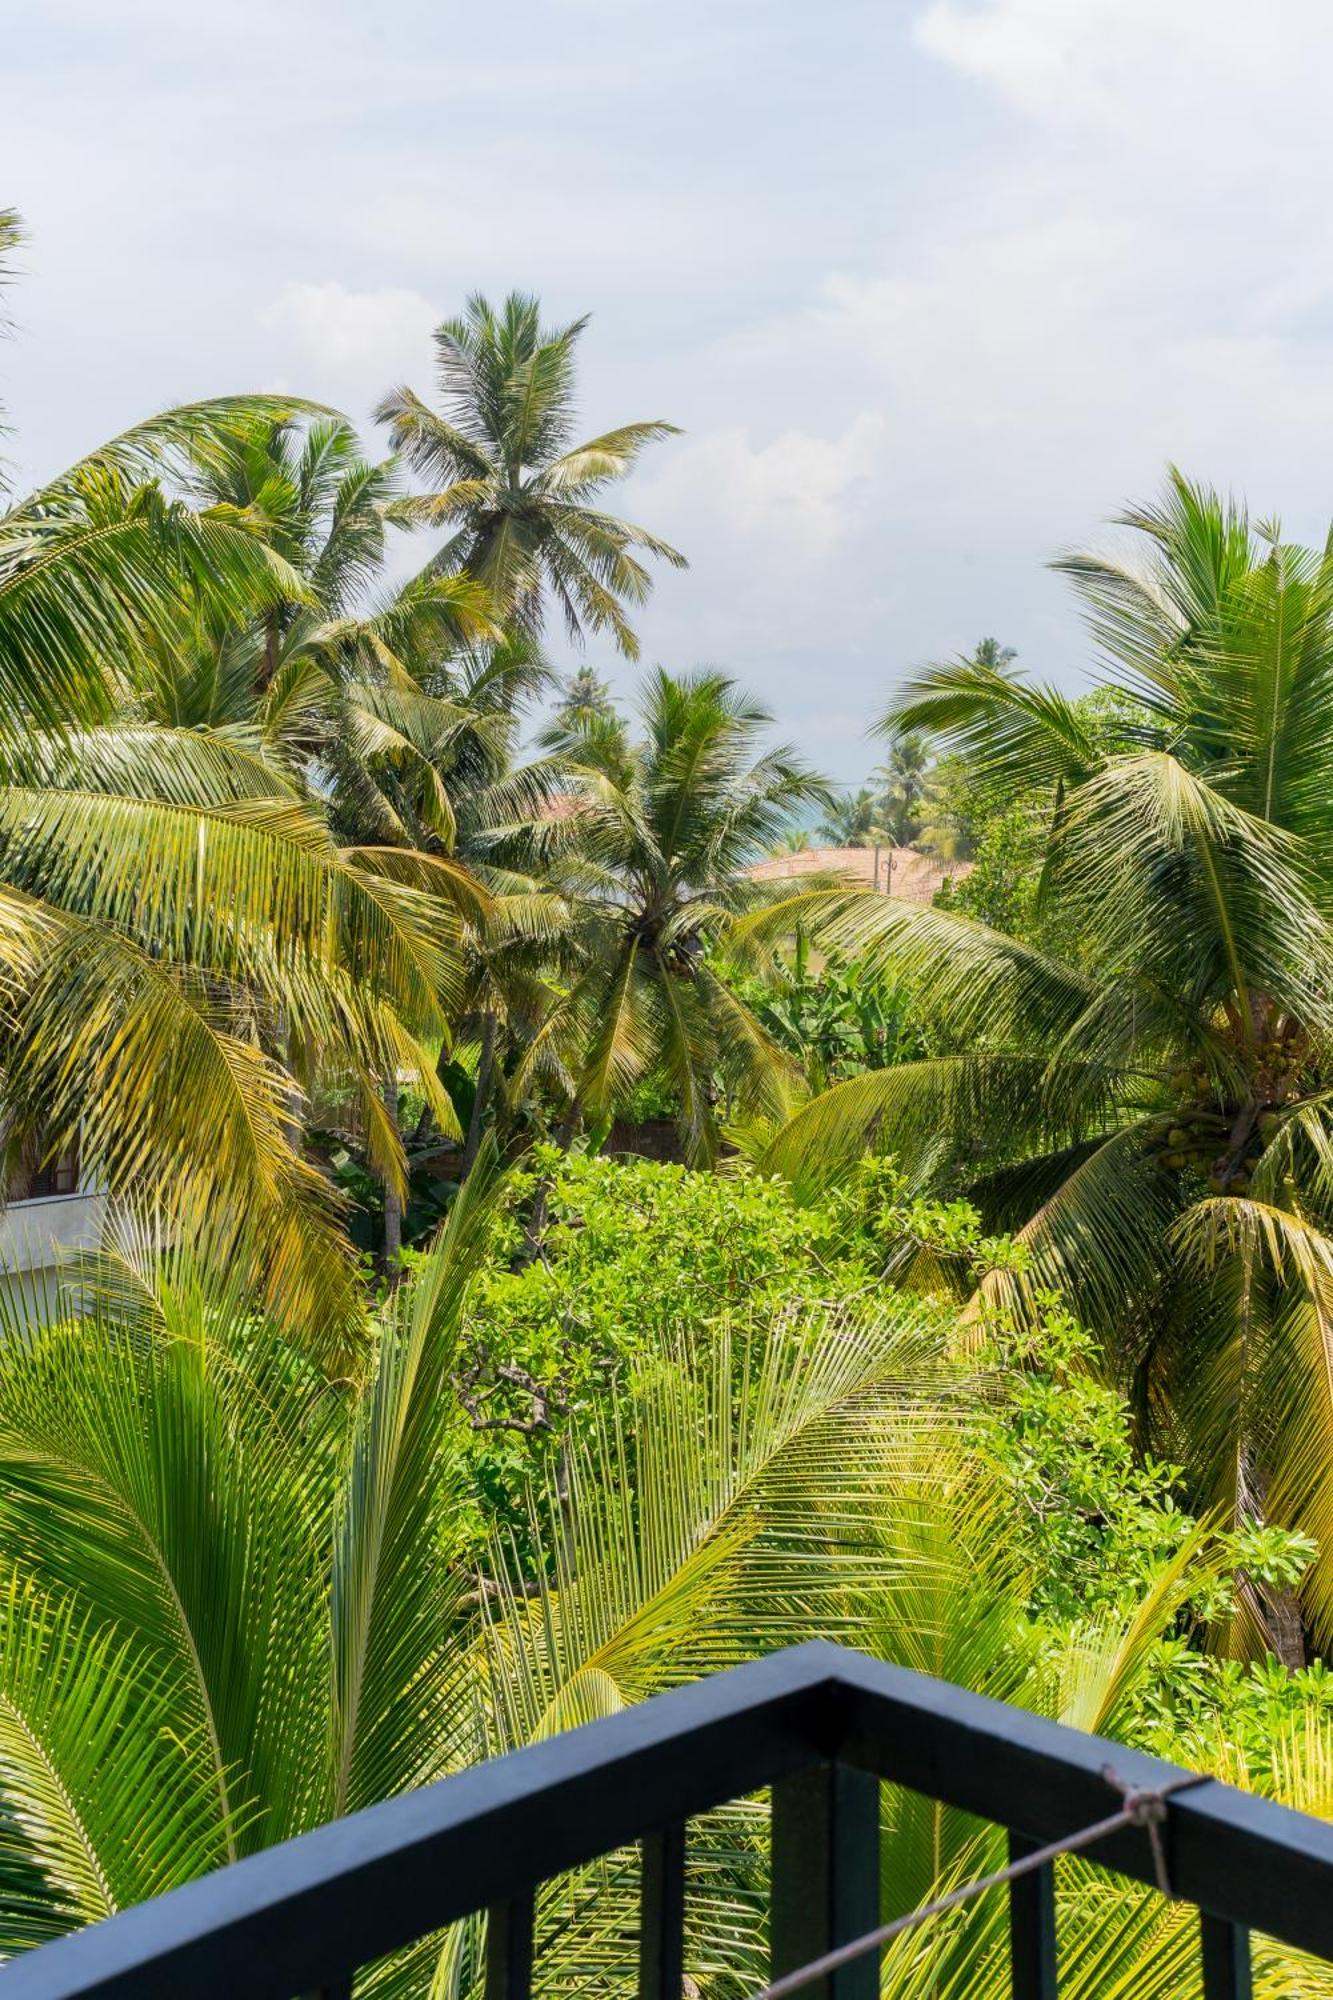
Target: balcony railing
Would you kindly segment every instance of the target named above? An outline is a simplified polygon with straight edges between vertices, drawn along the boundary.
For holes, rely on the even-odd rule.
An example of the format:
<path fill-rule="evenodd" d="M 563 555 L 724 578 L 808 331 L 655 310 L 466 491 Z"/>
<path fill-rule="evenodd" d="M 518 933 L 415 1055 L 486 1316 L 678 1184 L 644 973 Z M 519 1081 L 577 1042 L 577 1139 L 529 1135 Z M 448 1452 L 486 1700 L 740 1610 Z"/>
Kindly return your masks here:
<path fill-rule="evenodd" d="M 3 1972 L 4 2000 L 241 2000 L 350 1995 L 355 1970 L 476 1911 L 488 1910 L 486 2000 L 524 2000 L 542 1976 L 533 1959 L 533 1898 L 540 1883 L 636 1841 L 642 1844 L 639 1993 L 647 2000 L 680 2000 L 688 1830 L 692 1817 L 771 1786 L 771 1958 L 775 1978 L 801 1967 L 879 1923 L 879 1784 L 886 1780 L 1008 1828 L 1014 1854 L 1069 1838 L 1115 1811 L 1106 1766 L 1131 1788 L 1166 1794 L 1158 1855 L 1148 1828 L 1124 1824 L 1084 1856 L 1151 1886 L 1165 1864 L 1176 1899 L 1196 1906 L 1205 2000 L 1241 2000 L 1250 1993 L 1250 1930 L 1333 1961 L 1333 1827 L 1211 1780 L 1172 1790 L 1185 1774 L 1157 1760 L 927 1678 L 817 1642 L 714 1677 L 334 1823 L 14 1961 Z M 1055 1877 L 1048 1864 L 1010 1886 L 1012 1991 L 1021 2000 L 1054 2000 L 1058 1990 Z M 870 1953 L 806 1986 L 814 2000 L 878 2000 L 877 1961 Z"/>

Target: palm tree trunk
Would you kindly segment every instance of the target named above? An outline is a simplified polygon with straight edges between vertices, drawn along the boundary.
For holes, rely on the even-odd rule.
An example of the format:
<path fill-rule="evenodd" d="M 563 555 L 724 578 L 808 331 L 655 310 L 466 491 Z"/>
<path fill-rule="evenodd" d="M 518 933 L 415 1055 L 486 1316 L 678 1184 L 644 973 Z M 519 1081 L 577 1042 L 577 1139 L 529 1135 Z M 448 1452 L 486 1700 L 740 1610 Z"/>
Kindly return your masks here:
<path fill-rule="evenodd" d="M 1265 1624 L 1277 1659 L 1292 1672 L 1302 1670 L 1308 1665 L 1305 1625 L 1299 1600 L 1295 1592 L 1289 1589 L 1275 1589 L 1266 1593 Z"/>
<path fill-rule="evenodd" d="M 401 1263 L 403 1208 L 401 1200 L 387 1173 L 383 1178 L 384 1198 L 384 1227 L 383 1262 L 385 1275 L 391 1286 L 400 1283 L 404 1274 Z M 396 1133 L 398 1126 L 398 1086 L 396 1076 L 384 1085 L 383 1099 L 386 1112 Z"/>
<path fill-rule="evenodd" d="M 481 1140 L 485 1109 L 489 1098 L 494 1069 L 498 1028 L 495 1012 L 487 1011 L 483 1017 L 480 1054 L 473 1102 L 467 1130 L 461 1164 L 461 1174 L 465 1178 L 475 1163 Z"/>
<path fill-rule="evenodd" d="M 535 1190 L 527 1225 L 517 1261 L 520 1269 L 536 1259 L 545 1228 L 551 1183 L 550 1175 L 543 1177 Z M 562 1152 L 567 1152 L 581 1118 L 581 1101 L 577 1093 L 571 1099 L 556 1135 L 556 1142 Z"/>
<path fill-rule="evenodd" d="M 278 668 L 281 637 L 280 613 L 275 609 L 268 614 L 264 622 L 264 656 L 260 692 L 265 691 L 271 684 Z"/>
<path fill-rule="evenodd" d="M 1239 1584 L 1278 1661 L 1291 1672 L 1303 1669 L 1308 1664 L 1305 1624 L 1298 1594 L 1286 1587 L 1260 1589 L 1243 1572 Z M 1263 1526 L 1266 1522 L 1267 1480 L 1256 1465 L 1249 1442 L 1242 1442 L 1237 1464 L 1237 1523 Z"/>

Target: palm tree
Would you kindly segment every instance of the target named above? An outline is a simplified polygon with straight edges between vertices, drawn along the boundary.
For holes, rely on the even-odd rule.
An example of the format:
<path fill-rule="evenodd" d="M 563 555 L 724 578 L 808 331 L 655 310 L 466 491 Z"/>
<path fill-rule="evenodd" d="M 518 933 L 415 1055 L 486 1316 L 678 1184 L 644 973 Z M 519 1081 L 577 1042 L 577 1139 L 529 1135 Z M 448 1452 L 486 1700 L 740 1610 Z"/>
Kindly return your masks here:
<path fill-rule="evenodd" d="M 534 634 L 540 632 L 549 598 L 559 607 L 571 637 L 609 630 L 623 654 L 636 658 L 639 646 L 625 610 L 647 600 L 652 578 L 636 551 L 684 568 L 685 558 L 651 533 L 592 505 L 603 488 L 627 475 L 649 442 L 676 434 L 676 427 L 658 420 L 627 424 L 577 444 L 573 438 L 575 352 L 587 318 L 560 329 L 543 329 L 538 300 L 514 292 L 498 310 L 479 294 L 468 301 L 463 317 L 444 322 L 435 333 L 441 414 L 404 386 L 386 395 L 377 412 L 402 460 L 436 485 L 429 495 L 398 503 L 394 518 L 417 525 L 449 528 L 449 538 L 429 566 L 434 574 L 465 570 L 487 587 L 503 614 Z"/>
<path fill-rule="evenodd" d="M 17 210 L 7 207 L 0 209 L 0 296 L 12 276 L 12 268 L 9 262 L 10 253 L 22 242 L 24 234 L 22 220 Z M 0 497 L 9 490 L 5 475 L 4 461 L 0 458 Z M 0 403 L 0 438 L 4 437 L 7 429 L 3 403 Z M 9 331 L 8 321 L 0 308 L 0 337 Z"/>
<path fill-rule="evenodd" d="M 367 461 L 349 424 L 337 417 L 239 431 L 225 455 L 196 478 L 201 497 L 253 524 L 302 577 L 303 600 L 276 604 L 263 618 L 237 621 L 191 609 L 150 659 L 135 696 L 138 706 L 165 723 L 255 732 L 265 753 L 320 810 L 346 855 L 441 899 L 440 921 L 456 935 L 456 958 L 490 906 L 483 888 L 453 857 L 457 828 L 450 787 L 502 726 L 495 693 L 545 679 L 527 647 L 501 646 L 485 591 L 465 576 L 419 579 L 365 606 L 385 564 L 385 507 L 396 488 L 393 467 Z M 409 1068 L 436 1128 L 461 1136 L 433 1052 L 397 1030 L 382 1046 L 382 1069 L 368 1068 L 353 1040 L 301 1036 L 298 1022 L 283 1019 L 278 1052 L 311 1096 L 337 1094 L 337 1129 L 365 1149 L 384 1186 L 385 1266 L 395 1271 L 407 1169 L 398 1120 L 399 1082 Z M 490 665 L 466 687 L 448 664 L 471 646 L 486 651 Z M 430 1040 L 450 1043 L 438 1008 L 419 1024 Z M 451 1014 L 463 998 L 455 967 L 449 994 Z"/>
<path fill-rule="evenodd" d="M 552 714 L 551 729 L 558 734 L 566 734 L 581 727 L 586 721 L 613 716 L 614 703 L 608 683 L 585 663 L 562 681 L 560 688 L 560 698 Z"/>
<path fill-rule="evenodd" d="M 440 661 L 470 643 L 495 641 L 499 635 L 487 594 L 468 578 L 438 578 L 394 590 L 366 606 L 385 568 L 385 513 L 397 486 L 393 464 L 368 461 L 345 418 L 321 417 L 303 424 L 283 420 L 239 430 L 193 482 L 199 502 L 248 524 L 301 577 L 302 599 L 276 603 L 260 619 L 229 619 L 225 607 L 190 609 L 149 658 L 133 695 L 138 708 L 173 726 L 255 729 L 269 752 L 311 793 L 325 799 L 346 838 L 410 840 L 384 779 L 418 829 L 449 832 L 450 808 L 436 769 L 443 749 L 474 719 L 452 699 L 432 700 L 427 682 Z"/>
<path fill-rule="evenodd" d="M 993 637 L 984 637 L 977 643 L 972 656 L 973 663 L 980 668 L 1003 674 L 1018 657 L 1016 649 L 1003 645 Z"/>
<path fill-rule="evenodd" d="M 877 818 L 893 845 L 908 845 L 915 837 L 920 819 L 920 808 L 928 788 L 929 758 L 925 743 L 918 735 L 904 734 L 895 739 L 885 762 L 874 775 L 881 787 Z"/>
<path fill-rule="evenodd" d="M 884 836 L 879 820 L 880 804 L 877 794 L 868 787 L 862 787 L 854 793 L 846 792 L 829 801 L 825 817 L 816 830 L 819 839 L 835 847 L 863 847 L 880 841 Z"/>
<path fill-rule="evenodd" d="M 594 719 L 563 744 L 568 773 L 559 812 L 545 823 L 546 880 L 570 905 L 580 970 L 534 1040 L 518 1078 L 523 1083 L 547 1064 L 568 1101 L 567 1121 L 610 1115 L 642 1078 L 661 1077 L 677 1097 L 679 1132 L 689 1160 L 701 1163 L 715 1159 L 725 1110 L 780 1110 L 793 1075 L 791 1064 L 711 962 L 725 945 L 737 915 L 772 897 L 771 885 L 750 882 L 743 869 L 768 851 L 795 808 L 827 799 L 824 784 L 785 745 L 755 756 L 756 738 L 771 718 L 716 672 L 674 677 L 658 667 L 649 677 L 640 704 L 642 734 L 635 740 L 621 721 Z"/>
<path fill-rule="evenodd" d="M 77 1144 L 89 1171 L 109 1186 L 152 1185 L 196 1226 L 243 1229 L 270 1296 L 323 1301 L 333 1321 L 347 1314 L 350 1271 L 323 1180 L 291 1146 L 293 1077 L 278 1052 L 319 1047 L 356 1070 L 385 1074 L 441 1029 L 458 927 L 420 882 L 404 882 L 376 849 L 347 850 L 332 839 L 323 806 L 245 728 L 196 728 L 194 715 L 154 721 L 162 649 L 185 629 L 246 633 L 312 594 L 304 578 L 268 544 L 251 514 L 229 503 L 194 508 L 167 495 L 155 472 L 187 487 L 223 473 L 242 437 L 290 420 L 291 405 L 261 397 L 194 406 L 142 424 L 0 516 L 0 813 L 5 982 L 0 1037 L 7 1125 L 12 1138 L 39 1129 L 51 1153 Z"/>
<path fill-rule="evenodd" d="M 884 1292 L 869 1313 L 814 1311 L 782 1319 L 779 1338 L 740 1311 L 705 1342 L 662 1343 L 635 1374 L 616 1416 L 575 1448 L 561 1535 L 532 1577 L 513 1576 L 499 1547 L 487 1578 L 460 1562 L 464 1426 L 450 1376 L 488 1239 L 495 1166 L 488 1152 L 436 1245 L 384 1312 L 373 1376 L 339 1395 L 183 1243 L 164 1251 L 133 1230 L 90 1276 L 81 1312 L 0 1350 L 0 1949 L 21 1951 L 291 1834 L 720 1668 L 819 1633 L 1092 1729 L 1117 1730 L 1160 1659 L 1155 1645 L 1191 1586 L 1212 1576 L 1203 1549 L 1167 1560 L 1127 1613 L 1058 1634 L 1031 1626 L 1013 1505 L 949 1405 L 940 1320 L 916 1300 Z M 1190 1912 L 1073 1864 L 1061 1885 L 1061 1982 L 1077 2000 L 1178 1995 L 1197 1942 Z M 763 1979 L 767 1814 L 749 1801 L 694 1825 L 686 1961 L 692 1978 Z M 543 1982 L 553 1992 L 619 1991 L 632 1975 L 638 1871 L 625 1860 L 542 1885 Z M 895 1912 L 994 1865 L 1003 1835 L 951 1809 L 886 1797 L 884 1883 Z M 978 2000 L 1006 1987 L 1007 1918 L 990 1898 L 893 1952 L 891 1991 Z M 363 1997 L 481 1991 L 480 1920 L 469 1920 L 360 1975 Z M 1274 1790 L 1315 1804 L 1333 1760 L 1328 1716 L 1311 1706 L 1274 1743 Z M 1328 1994 L 1325 1977 L 1256 1939 L 1257 1995 Z M 1237 1751 L 1216 1746 L 1233 1777 Z"/>
<path fill-rule="evenodd" d="M 1175 472 L 1162 503 L 1125 516 L 1143 546 L 1141 561 L 1075 554 L 1058 565 L 1076 584 L 1114 673 L 1111 738 L 1056 689 L 1029 686 L 1010 669 L 973 661 L 926 672 L 893 706 L 892 727 L 927 731 L 964 753 L 1002 798 L 1045 785 L 1051 811 L 1043 891 L 1047 928 L 1065 949 L 1042 952 L 942 910 L 827 902 L 824 938 L 907 975 L 951 1054 L 845 1083 L 802 1110 L 770 1150 L 768 1165 L 822 1177 L 862 1146 L 868 1132 L 926 1173 L 969 1188 L 996 1223 L 1017 1228 L 1029 1268 L 1001 1282 L 1017 1305 L 1043 1286 L 1063 1291 L 1105 1336 L 1109 1357 L 1136 1402 L 1144 1447 L 1187 1466 L 1195 1498 L 1246 1526 L 1276 1521 L 1316 1537 L 1321 1553 L 1302 1588 L 1306 1620 L 1322 1643 L 1333 1633 L 1333 1040 L 1333 809 L 1326 777 L 1333 751 L 1333 552 L 1302 550 Z M 1251 1630 L 1290 1661 L 1305 1645 L 1291 1601 L 1250 1593 Z"/>
<path fill-rule="evenodd" d="M 919 821 L 913 843 L 918 849 L 947 863 L 970 859 L 975 849 L 976 831 L 976 801 L 967 766 L 961 756 L 949 755 L 934 761 L 927 776 L 919 803 Z"/>

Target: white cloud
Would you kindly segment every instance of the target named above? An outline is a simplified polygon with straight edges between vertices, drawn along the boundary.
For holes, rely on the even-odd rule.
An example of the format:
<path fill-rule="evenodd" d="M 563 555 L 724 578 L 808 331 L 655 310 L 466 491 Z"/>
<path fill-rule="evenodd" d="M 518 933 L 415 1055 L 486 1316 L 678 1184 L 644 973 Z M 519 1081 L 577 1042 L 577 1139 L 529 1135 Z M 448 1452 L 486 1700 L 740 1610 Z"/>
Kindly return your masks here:
<path fill-rule="evenodd" d="M 393 287 L 362 291 L 351 289 L 334 279 L 319 283 L 288 283 L 261 315 L 261 324 L 287 340 L 298 357 L 331 376 L 363 378 L 384 385 L 421 370 L 428 351 L 429 334 L 445 315 L 415 290 Z"/>
<path fill-rule="evenodd" d="M 1174 100 L 1181 139 L 1191 111 L 1219 112 L 1219 93 L 1242 88 L 1252 94 L 1285 72 L 1303 69 L 1302 34 L 1315 31 L 1323 19 L 1322 0 L 1266 0 L 1264 7 L 1220 0 L 932 0 L 915 23 L 915 37 L 921 49 L 996 87 L 1020 107 L 1062 123 L 1093 119 L 1114 125 L 1140 121 L 1164 101 Z"/>
<path fill-rule="evenodd" d="M 811 565 L 825 561 L 847 533 L 855 508 L 855 490 L 874 470 L 882 455 L 884 422 L 880 414 L 864 410 L 836 437 L 829 438 L 789 429 L 765 445 L 754 445 L 747 431 L 739 426 L 724 428 L 676 447 L 656 471 L 637 480 L 635 499 L 653 510 L 653 521 L 689 518 L 698 531 L 701 509 L 709 531 L 724 533 L 730 542 L 754 542 L 759 559 L 769 563 Z"/>
<path fill-rule="evenodd" d="M 885 457 L 882 416 L 868 409 L 831 437 L 794 429 L 758 443 L 743 426 L 726 426 L 671 448 L 652 471 L 636 476 L 623 509 L 683 549 L 692 564 L 688 573 L 663 575 L 643 624 L 646 654 L 683 666 L 703 659 L 727 666 L 776 705 L 783 730 L 806 705 L 806 686 L 793 663 L 812 646 L 825 649 L 855 644 L 874 590 L 868 577 L 850 594 L 841 581 L 873 505 L 871 497 Z M 832 735 L 841 742 L 860 734 L 844 714 L 833 721 Z M 835 707 L 848 707 L 844 700 L 826 702 L 819 713 L 825 725 Z M 815 727 L 810 740 L 828 732 Z"/>

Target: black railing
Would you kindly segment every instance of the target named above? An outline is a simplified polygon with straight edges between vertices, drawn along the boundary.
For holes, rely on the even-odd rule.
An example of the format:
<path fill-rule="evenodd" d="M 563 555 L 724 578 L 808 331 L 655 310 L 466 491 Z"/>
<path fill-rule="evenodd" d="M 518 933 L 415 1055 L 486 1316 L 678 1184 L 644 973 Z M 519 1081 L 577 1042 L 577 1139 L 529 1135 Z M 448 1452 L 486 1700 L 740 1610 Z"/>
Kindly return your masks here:
<path fill-rule="evenodd" d="M 1170 1765 L 937 1681 L 817 1643 L 708 1679 L 319 1829 L 12 1962 L 2 1971 L 3 2000 L 224 2000 L 285 2000 L 295 1994 L 350 1995 L 355 1970 L 474 1912 L 487 1910 L 487 2000 L 522 2000 L 542 1980 L 533 1960 L 533 1900 L 541 1882 L 637 1841 L 642 1843 L 639 1991 L 650 2000 L 680 2000 L 688 1821 L 718 1806 L 771 1786 L 771 1959 L 777 1977 L 874 1928 L 879 1920 L 879 1782 L 886 1780 L 1008 1828 L 1014 1854 L 1071 1837 L 1113 1811 L 1105 1769 L 1140 1792 L 1167 1793 L 1159 1854 L 1146 1827 L 1123 1825 L 1086 1856 L 1139 1881 L 1157 1884 L 1164 1861 L 1175 1897 L 1199 1908 L 1202 1987 L 1206 2000 L 1240 2000 L 1250 1992 L 1250 1930 L 1333 1962 L 1333 1827 L 1211 1780 L 1173 1791 L 1183 1774 Z M 1011 1886 L 1012 1989 L 1018 2000 L 1055 2000 L 1058 1979 L 1054 1874 L 1045 1866 Z M 808 1987 L 815 2000 L 878 2000 L 877 1961 L 868 1954 Z"/>

